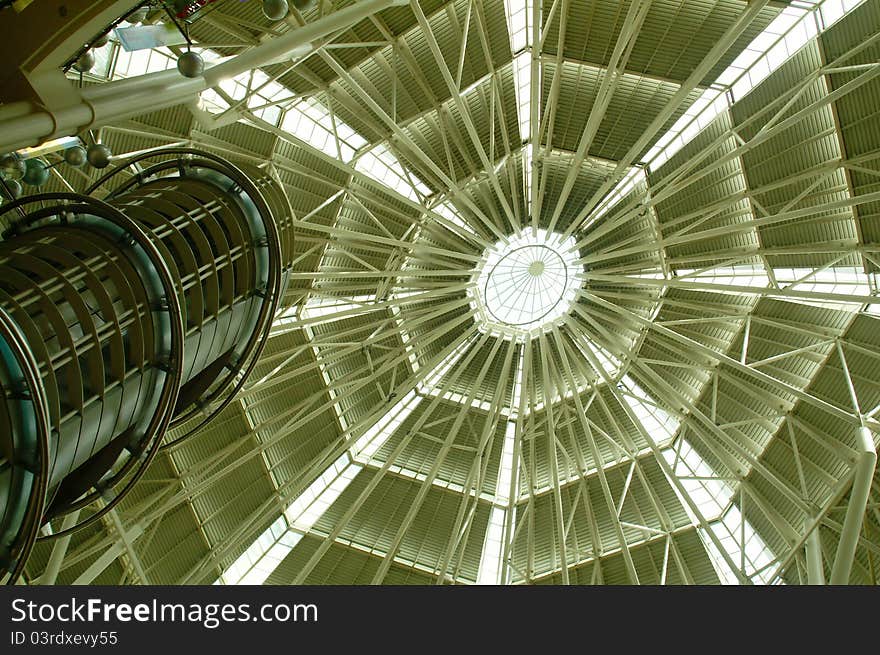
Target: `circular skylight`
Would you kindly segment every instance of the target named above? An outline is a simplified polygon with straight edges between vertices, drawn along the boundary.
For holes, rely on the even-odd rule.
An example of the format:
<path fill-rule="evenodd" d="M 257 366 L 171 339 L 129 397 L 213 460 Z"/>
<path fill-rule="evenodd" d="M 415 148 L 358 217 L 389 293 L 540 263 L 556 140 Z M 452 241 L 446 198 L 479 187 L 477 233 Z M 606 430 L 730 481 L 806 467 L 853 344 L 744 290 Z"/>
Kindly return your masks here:
<path fill-rule="evenodd" d="M 553 323 L 569 311 L 581 283 L 583 267 L 577 263 L 578 257 L 573 236 L 563 241 L 560 235 L 542 230 L 526 229 L 505 242 L 499 242 L 485 251 L 483 261 L 476 274 L 476 305 L 483 321 L 487 326 L 504 331 L 528 331 Z"/>

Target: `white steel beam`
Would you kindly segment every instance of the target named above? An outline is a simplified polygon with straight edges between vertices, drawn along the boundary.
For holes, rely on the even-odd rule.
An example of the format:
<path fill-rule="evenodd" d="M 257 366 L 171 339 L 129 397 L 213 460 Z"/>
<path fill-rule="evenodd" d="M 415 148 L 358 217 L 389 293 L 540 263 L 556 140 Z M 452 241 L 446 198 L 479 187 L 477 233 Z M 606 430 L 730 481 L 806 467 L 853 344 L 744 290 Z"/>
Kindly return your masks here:
<path fill-rule="evenodd" d="M 816 526 L 809 534 L 806 544 L 807 582 L 811 585 L 825 585 L 825 580 L 824 567 L 822 553 L 819 526 Z"/>

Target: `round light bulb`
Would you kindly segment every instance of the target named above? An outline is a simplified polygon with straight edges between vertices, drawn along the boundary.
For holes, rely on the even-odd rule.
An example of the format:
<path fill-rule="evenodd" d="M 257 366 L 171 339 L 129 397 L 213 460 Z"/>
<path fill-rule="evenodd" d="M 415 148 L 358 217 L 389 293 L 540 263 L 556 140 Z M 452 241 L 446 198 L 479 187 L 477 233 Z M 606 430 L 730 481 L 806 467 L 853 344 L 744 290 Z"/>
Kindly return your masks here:
<path fill-rule="evenodd" d="M 191 51 L 187 51 L 180 55 L 177 61 L 177 68 L 181 75 L 188 78 L 196 78 L 201 76 L 204 70 L 204 59 L 198 54 Z"/>
<path fill-rule="evenodd" d="M 282 20 L 287 14 L 289 10 L 288 4 L 286 0 L 263 0 L 262 5 L 262 10 L 267 19 L 274 21 Z"/>
<path fill-rule="evenodd" d="M 109 166 L 112 153 L 109 147 L 103 144 L 93 144 L 88 147 L 87 154 L 87 160 L 90 165 L 97 169 L 102 169 Z"/>

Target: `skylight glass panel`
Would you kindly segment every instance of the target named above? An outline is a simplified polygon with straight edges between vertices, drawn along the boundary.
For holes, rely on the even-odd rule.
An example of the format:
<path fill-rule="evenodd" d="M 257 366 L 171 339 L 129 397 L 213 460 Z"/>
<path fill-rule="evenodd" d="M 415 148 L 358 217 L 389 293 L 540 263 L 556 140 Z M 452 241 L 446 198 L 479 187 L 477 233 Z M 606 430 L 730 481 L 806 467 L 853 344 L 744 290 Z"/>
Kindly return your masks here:
<path fill-rule="evenodd" d="M 624 392 L 623 397 L 654 442 L 660 444 L 669 441 L 678 431 L 680 424 L 679 420 L 660 407 L 656 403 L 630 376 L 625 375 L 617 386 Z"/>
<path fill-rule="evenodd" d="M 447 220 L 453 225 L 472 236 L 478 237 L 478 234 L 469 223 L 464 220 L 456 208 L 448 201 L 444 201 L 434 206 L 431 211 Z M 456 231 L 444 225 L 448 229 L 454 232 Z"/>
<path fill-rule="evenodd" d="M 467 404 L 468 395 L 450 391 L 443 391 L 436 389 L 424 391 L 425 395 L 436 396 L 441 396 L 447 400 L 461 404 Z M 470 406 L 487 412 L 491 410 L 492 405 L 489 401 L 477 399 L 470 400 Z M 503 408 L 499 411 L 502 415 L 510 413 L 508 408 Z"/>
<path fill-rule="evenodd" d="M 413 201 L 420 202 L 431 193 L 431 189 L 415 176 L 407 172 L 402 164 L 392 152 L 385 146 L 380 144 L 363 153 L 356 159 L 355 169 L 363 173 Z"/>
<path fill-rule="evenodd" d="M 242 100 L 247 94 L 248 88 L 246 83 L 249 72 L 236 78 L 226 79 L 220 81 L 218 85 L 223 92 L 234 100 Z"/>
<path fill-rule="evenodd" d="M 531 24 L 533 13 L 533 4 L 532 0 L 505 0 L 505 13 L 510 41 L 511 52 L 515 54 L 528 47 L 531 41 Z"/>
<path fill-rule="evenodd" d="M 525 351 L 521 347 L 518 357 L 517 365 L 512 394 L 511 406 L 512 414 L 518 413 L 519 412 L 522 399 L 522 368 L 524 365 Z"/>
<path fill-rule="evenodd" d="M 419 392 L 425 394 L 433 392 L 444 377 L 449 372 L 465 353 L 470 345 L 470 341 L 466 341 L 460 345 L 438 365 L 419 383 L 418 388 Z"/>
<path fill-rule="evenodd" d="M 477 585 L 499 585 L 502 571 L 503 540 L 506 517 L 509 510 L 494 505 L 491 510 L 478 571 Z"/>
<path fill-rule="evenodd" d="M 593 342 L 589 341 L 580 340 L 575 342 L 576 347 L 582 351 L 588 350 L 597 361 L 607 375 L 612 378 L 618 373 L 621 367 L 621 363 L 618 358 L 604 348 Z M 601 374 L 597 371 L 595 372 L 600 375 L 601 380 Z M 592 358 L 588 361 L 592 362 Z"/>
<path fill-rule="evenodd" d="M 95 62 L 91 69 L 83 74 L 84 78 L 89 79 L 98 79 L 103 81 L 111 79 L 113 70 L 114 58 L 116 51 L 122 49 L 116 42 L 111 40 L 101 47 L 93 47 L 89 49 L 95 55 Z M 79 78 L 79 73 L 72 68 L 67 75 Z"/>
<path fill-rule="evenodd" d="M 586 229 L 587 227 L 606 214 L 619 202 L 635 189 L 638 185 L 647 185 L 647 177 L 643 168 L 639 167 L 633 167 L 629 171 L 596 208 L 591 214 L 587 222 L 582 229 Z"/>
<path fill-rule="evenodd" d="M 327 322 L 370 312 L 375 310 L 374 304 L 376 300 L 374 295 L 362 295 L 351 297 L 338 297 L 312 296 L 301 310 L 295 306 L 291 308 L 280 318 L 295 318 L 298 310 L 302 319 L 314 323 L 314 319 L 325 318 Z"/>
<path fill-rule="evenodd" d="M 759 52 L 760 56 L 746 65 L 741 66 L 742 70 L 741 77 L 730 87 L 735 101 L 740 99 L 764 80 L 786 60 L 782 58 L 780 50 L 774 51 L 772 58 L 768 55 L 771 47 L 769 43 L 763 50 L 759 50 L 761 39 L 770 36 L 780 39 L 780 35 L 775 32 L 773 22 L 765 31 L 755 39 L 758 44 L 755 50 L 747 49 L 746 52 L 752 53 Z M 818 30 L 810 12 L 794 9 L 802 12 L 801 19 L 794 23 L 786 34 L 781 37 L 785 44 L 787 52 L 793 54 L 818 34 Z"/>
<path fill-rule="evenodd" d="M 394 317 L 395 325 L 399 332 L 401 340 L 408 355 L 407 360 L 413 373 L 417 373 L 420 367 L 417 355 L 411 343 L 411 338 L 407 329 L 405 329 L 404 323 L 400 315 L 400 306 L 396 304 L 390 306 L 391 313 Z M 391 297 L 394 301 L 401 299 L 398 295 L 393 293 Z"/>
<path fill-rule="evenodd" d="M 826 25 L 830 25 L 844 15 L 846 11 L 844 0 L 826 0 L 820 10 L 823 21 Z"/>
<path fill-rule="evenodd" d="M 568 313 L 583 279 L 583 267 L 579 265 L 574 236 L 563 240 L 560 234 L 528 228 L 504 242 L 498 242 L 484 252 L 484 259 L 475 272 L 476 288 L 469 292 L 474 294 L 474 302 L 483 329 L 498 331 L 506 335 L 520 334 L 552 324 Z"/>
<path fill-rule="evenodd" d="M 494 502 L 491 510 L 479 566 L 477 584 L 486 585 L 494 585 L 501 583 L 504 529 L 508 514 L 512 511 L 510 493 L 511 485 L 516 474 L 515 448 L 516 440 L 516 425 L 514 421 L 507 421 L 505 428 L 505 433 L 500 462 L 500 468 L 494 496 Z M 515 375 L 518 385 L 521 378 L 524 357 L 521 351 Z M 513 396 L 518 398 L 518 391 Z"/>
<path fill-rule="evenodd" d="M 285 515 L 291 527 L 295 528 L 303 532 L 308 532 L 322 515 L 337 499 L 361 470 L 362 466 L 352 463 L 347 454 L 337 459 L 331 466 L 299 495 L 296 499 L 285 511 Z"/>
<path fill-rule="evenodd" d="M 519 126 L 521 140 L 526 143 L 530 138 L 531 92 L 531 53 L 523 52 L 515 57 L 512 63 L 514 76 Z"/>
<path fill-rule="evenodd" d="M 645 160 L 655 169 L 662 165 L 720 114 L 729 107 L 730 97 L 725 91 L 730 90 L 734 101 L 740 99 L 766 78 L 819 33 L 814 14 L 818 12 L 825 29 L 861 4 L 864 0 L 838 0 L 812 1 L 808 0 L 783 9 L 777 16 L 716 79 L 715 84 L 704 92 L 700 100 L 705 104 L 697 113 L 688 110 L 657 142 L 647 153 Z"/>
<path fill-rule="evenodd" d="M 819 9 L 823 24 L 827 28 L 851 11 L 865 0 L 826 0 L 822 4 Z"/>
<path fill-rule="evenodd" d="M 326 107 L 311 97 L 286 108 L 281 124 L 282 129 L 328 155 L 348 163 L 354 158 L 356 151 L 366 145 L 367 141 L 351 127 L 333 116 Z M 339 140 L 335 139 L 338 134 Z"/>
<path fill-rule="evenodd" d="M 734 492 L 728 483 L 719 479 L 711 467 L 692 447 L 685 439 L 680 439 L 675 448 L 663 450 L 663 455 L 673 472 L 678 478 L 689 497 L 693 500 L 703 517 L 712 520 L 720 516 L 728 505 Z"/>
<path fill-rule="evenodd" d="M 427 474 L 409 469 L 402 465 L 393 464 L 387 467 L 389 471 L 399 476 L 422 483 L 427 483 L 428 479 Z M 460 494 L 466 493 L 472 497 L 476 495 L 473 489 L 469 488 L 467 490 L 460 484 L 434 477 L 429 484 L 433 487 L 454 492 Z"/>
<path fill-rule="evenodd" d="M 262 584 L 306 533 L 311 530 L 323 514 L 340 496 L 363 468 L 362 464 L 351 460 L 348 453 L 340 457 L 300 494 L 286 509 L 283 516 L 255 541 L 235 563 L 223 574 L 218 582 L 229 584 Z M 381 420 L 359 439 L 352 450 L 352 455 L 360 455 L 368 460 L 387 440 L 413 410 L 422 398 L 411 391 Z"/>
<path fill-rule="evenodd" d="M 682 148 L 713 120 L 730 106 L 726 95 L 723 90 L 716 88 L 707 88 L 673 125 L 667 133 L 663 135 L 647 153 L 645 158 L 655 170 L 664 163 Z M 735 79 L 736 75 L 731 75 L 731 81 Z"/>
<path fill-rule="evenodd" d="M 219 114 L 229 108 L 229 104 L 213 89 L 206 89 L 199 94 L 199 108 L 204 110 L 212 114 Z"/>
<path fill-rule="evenodd" d="M 720 477 L 712 468 L 684 438 L 680 437 L 675 447 L 664 450 L 662 454 L 689 498 L 693 501 L 702 517 L 709 522 L 709 526 L 731 561 L 738 566 L 743 575 L 757 582 L 769 583 L 773 573 L 772 564 L 776 561 L 766 543 L 742 515 L 739 507 L 732 502 L 736 493 L 730 482 Z M 738 576 L 721 552 L 713 539 L 700 528 L 700 534 L 722 582 L 726 584 L 739 584 Z M 693 522 L 697 522 L 689 507 L 684 505 Z"/>
<path fill-rule="evenodd" d="M 289 533 L 285 517 L 281 516 L 252 543 L 219 578 L 214 584 L 225 584 L 229 585 L 244 584 L 261 585 L 271 573 L 297 543 L 299 539 L 298 535 Z"/>
<path fill-rule="evenodd" d="M 323 514 L 338 498 L 362 469 L 361 465 L 350 461 L 348 454 L 344 454 L 329 467 L 290 504 L 282 516 L 247 549 L 220 578 L 215 584 L 262 584 Z"/>
<path fill-rule="evenodd" d="M 365 462 L 370 460 L 381 448 L 398 427 L 403 423 L 419 404 L 422 398 L 414 391 L 410 391 L 360 437 L 351 449 L 352 457 L 357 458 Z"/>
<path fill-rule="evenodd" d="M 282 114 L 279 104 L 291 93 L 278 82 L 272 80 L 262 71 L 256 69 L 241 74 L 233 78 L 222 80 L 218 85 L 220 90 L 229 98 L 236 102 L 236 106 L 240 106 L 249 110 L 257 117 L 273 125 L 277 125 Z M 230 108 L 229 104 L 222 95 L 213 89 L 208 89 L 200 93 L 202 108 L 211 113 L 220 113 Z"/>
<path fill-rule="evenodd" d="M 781 288 L 807 292 L 861 296 L 868 296 L 875 292 L 871 281 L 861 268 L 841 266 L 818 270 L 806 268 L 774 268 L 773 273 Z M 818 298 L 814 300 L 801 298 L 789 298 L 790 301 L 851 311 L 855 311 L 863 304 L 861 300 L 855 300 L 851 302 Z"/>
<path fill-rule="evenodd" d="M 113 71 L 112 79 L 128 78 L 165 70 L 176 67 L 176 56 L 165 47 L 149 50 L 140 50 L 128 52 L 120 48 Z"/>
<path fill-rule="evenodd" d="M 872 272 L 867 276 L 871 291 L 871 295 L 877 297 L 877 302 L 871 303 L 865 307 L 865 312 L 872 314 L 880 314 L 880 273 L 876 272 Z"/>
<path fill-rule="evenodd" d="M 286 509 L 283 516 L 252 544 L 248 549 L 221 577 L 220 581 L 230 584 L 261 584 L 305 534 L 311 529 L 323 514 L 339 497 L 363 468 L 363 464 L 377 452 L 423 399 L 412 390 L 402 398 L 389 412 L 358 439 L 350 451 L 341 456 L 300 494 Z M 460 347 L 428 376 L 428 385 L 434 384 L 461 356 L 466 348 Z"/>
<path fill-rule="evenodd" d="M 273 125 L 277 125 L 282 115 L 282 111 L 279 104 L 288 97 L 290 92 L 282 85 L 275 81 L 270 81 L 269 77 L 261 71 L 255 69 L 252 83 L 253 91 L 247 102 L 248 109 L 257 117 Z"/>
<path fill-rule="evenodd" d="M 767 584 L 772 581 L 776 559 L 763 540 L 750 523 L 743 518 L 739 508 L 732 504 L 721 520 L 714 522 L 710 526 L 733 562 L 737 564 L 744 575 L 756 582 Z M 704 541 L 724 584 L 739 584 L 738 578 L 725 559 L 721 557 L 714 542 L 704 536 Z"/>
<path fill-rule="evenodd" d="M 500 468 L 495 491 L 495 502 L 506 506 L 510 501 L 510 488 L 513 477 L 515 465 L 514 456 L 516 437 L 516 424 L 512 421 L 507 421 L 505 428 L 505 433 L 500 462 Z"/>
<path fill-rule="evenodd" d="M 466 352 L 468 344 L 464 343 L 451 353 L 418 383 L 416 389 L 407 393 L 380 419 L 373 425 L 359 438 L 351 449 L 352 457 L 365 462 L 370 460 L 381 448 L 390 437 L 416 408 L 425 395 L 431 395 L 439 383 Z"/>
<path fill-rule="evenodd" d="M 780 290 L 779 297 L 785 297 L 787 301 L 852 311 L 856 311 L 863 303 L 861 299 L 851 301 L 820 298 L 813 299 L 784 296 L 786 290 L 824 294 L 867 296 L 877 295 L 877 283 L 859 267 L 847 266 L 830 266 L 824 269 L 802 268 L 772 268 L 772 276 Z M 775 287 L 763 266 L 749 264 L 706 269 L 680 269 L 677 273 L 678 280 L 700 284 L 738 287 L 752 287 L 756 289 L 769 289 L 772 297 Z M 715 290 L 719 293 L 740 294 L 738 289 L 726 290 L 722 288 Z"/>
<path fill-rule="evenodd" d="M 732 266 L 722 266 L 706 269 L 681 269 L 677 271 L 676 276 L 680 280 L 698 283 L 754 287 L 759 290 L 770 286 L 771 281 L 763 266 L 754 264 Z"/>
<path fill-rule="evenodd" d="M 281 118 L 281 128 L 328 155 L 346 162 L 353 160 L 357 150 L 369 143 L 350 126 L 332 116 L 329 110 L 316 99 L 311 98 L 287 105 L 284 100 L 291 95 L 291 91 L 257 68 L 220 82 L 218 88 L 232 100 L 237 101 L 247 98 L 243 106 L 251 110 L 255 116 L 273 125 L 278 125 Z M 176 57 L 167 47 L 126 52 L 120 49 L 113 75 L 113 79 L 136 76 L 176 67 Z M 202 108 L 211 113 L 221 113 L 229 108 L 229 103 L 215 89 L 206 89 L 199 94 Z M 211 50 L 193 49 L 200 54 L 209 66 L 224 60 Z"/>
<path fill-rule="evenodd" d="M 532 209 L 532 170 L 533 144 L 529 142 L 523 149 L 523 162 L 524 184 L 524 196 L 527 214 L 531 215 Z"/>

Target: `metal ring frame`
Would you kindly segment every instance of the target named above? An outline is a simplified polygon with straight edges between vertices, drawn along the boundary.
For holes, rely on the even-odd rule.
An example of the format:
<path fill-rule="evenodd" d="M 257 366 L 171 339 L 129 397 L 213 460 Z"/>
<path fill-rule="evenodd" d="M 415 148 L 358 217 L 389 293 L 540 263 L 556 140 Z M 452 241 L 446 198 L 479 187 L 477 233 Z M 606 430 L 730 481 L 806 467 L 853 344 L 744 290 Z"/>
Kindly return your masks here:
<path fill-rule="evenodd" d="M 18 362 L 30 394 L 36 422 L 38 447 L 39 451 L 37 464 L 39 468 L 35 473 L 34 486 L 31 491 L 24 521 L 19 530 L 18 543 L 13 542 L 12 550 L 15 563 L 9 574 L 8 584 L 14 584 L 23 569 L 27 558 L 14 555 L 29 552 L 37 538 L 45 505 L 49 473 L 49 441 L 51 437 L 47 395 L 39 371 L 39 365 L 34 358 L 26 340 L 11 317 L 0 308 L 0 337 L 10 349 Z"/>
<path fill-rule="evenodd" d="M 57 218 L 61 207 L 65 213 L 84 213 L 103 219 L 122 229 L 146 254 L 160 279 L 167 303 L 165 310 L 169 317 L 171 329 L 171 349 L 166 377 L 159 397 L 158 406 L 146 428 L 135 457 L 131 457 L 97 489 L 61 509 L 56 515 L 61 515 L 86 506 L 105 496 L 108 489 L 112 489 L 128 477 L 121 489 L 106 505 L 90 516 L 70 528 L 47 535 L 36 537 L 38 541 L 52 540 L 71 534 L 95 522 L 111 511 L 140 479 L 158 452 L 165 432 L 171 420 L 175 402 L 179 392 L 182 375 L 184 333 L 179 302 L 174 280 L 161 255 L 146 233 L 132 220 L 110 205 L 94 198 L 73 193 L 49 193 L 23 198 L 0 208 L 0 216 L 32 203 L 54 202 L 53 206 L 41 208 L 27 214 L 26 218 L 9 222 L 12 228 L 21 231 L 46 218 Z"/>
<path fill-rule="evenodd" d="M 501 263 L 518 252 L 526 249 L 539 248 L 548 250 L 562 261 L 565 274 L 563 289 L 567 286 L 569 276 L 568 271 L 568 267 L 560 254 L 553 249 L 543 244 L 528 244 L 517 248 L 504 255 L 493 267 L 487 276 L 483 291 L 483 302 L 487 311 L 498 323 L 511 327 L 517 327 L 541 321 L 547 316 L 557 307 L 564 297 L 564 293 L 557 301 L 540 316 L 524 322 L 518 323 L 508 323 L 498 318 L 490 308 L 487 300 L 488 296 L 488 286 L 496 270 Z"/>

